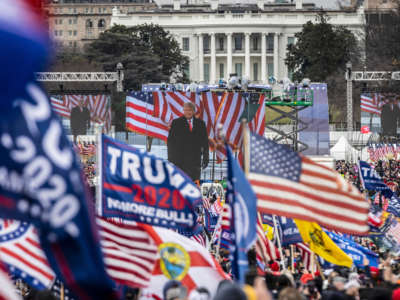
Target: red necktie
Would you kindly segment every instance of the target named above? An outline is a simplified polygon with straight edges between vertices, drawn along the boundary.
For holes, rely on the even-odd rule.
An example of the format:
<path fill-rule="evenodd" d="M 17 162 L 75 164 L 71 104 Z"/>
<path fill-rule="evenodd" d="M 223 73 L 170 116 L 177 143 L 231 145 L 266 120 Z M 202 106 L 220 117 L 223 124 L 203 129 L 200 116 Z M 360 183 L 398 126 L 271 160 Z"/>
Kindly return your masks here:
<path fill-rule="evenodd" d="M 191 119 L 188 120 L 189 124 L 189 128 L 192 133 L 192 126 Z"/>

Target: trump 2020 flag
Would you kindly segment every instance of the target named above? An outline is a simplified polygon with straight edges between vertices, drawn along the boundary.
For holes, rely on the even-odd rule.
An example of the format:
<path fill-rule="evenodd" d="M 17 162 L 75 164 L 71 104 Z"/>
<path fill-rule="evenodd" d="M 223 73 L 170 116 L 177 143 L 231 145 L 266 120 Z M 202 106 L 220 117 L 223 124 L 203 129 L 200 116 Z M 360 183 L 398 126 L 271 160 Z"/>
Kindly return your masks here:
<path fill-rule="evenodd" d="M 229 146 L 227 146 L 228 162 L 228 173 L 227 196 L 227 200 L 231 207 L 232 214 L 231 225 L 231 230 L 233 238 L 231 253 L 232 259 L 232 272 L 237 279 L 244 284 L 245 274 L 248 268 L 247 252 L 255 242 L 257 237 L 257 198 L 233 154 Z"/>
<path fill-rule="evenodd" d="M 392 192 L 388 186 L 384 183 L 376 171 L 376 170 L 371 167 L 367 162 L 363 161 L 359 161 L 359 171 L 361 180 L 363 185 L 366 190 L 375 191 L 381 191 L 387 197 L 391 197 L 392 193 Z"/>
<path fill-rule="evenodd" d="M 108 218 L 119 218 L 125 220 L 130 220 L 179 230 L 181 232 L 189 233 L 194 231 L 197 225 L 197 215 L 194 208 L 201 203 L 201 192 L 189 177 L 172 164 L 152 155 L 103 135 L 102 140 L 102 189 L 101 216 Z"/>
<path fill-rule="evenodd" d="M 254 133 L 250 133 L 250 171 L 248 177 L 258 199 L 258 212 L 273 214 L 315 222 L 327 228 L 345 233 L 363 235 L 368 233 L 367 221 L 369 204 L 353 184 L 347 182 L 336 172 L 332 169 L 314 162 L 310 159 L 292 151 L 284 145 L 280 145 Z"/>
<path fill-rule="evenodd" d="M 113 284 L 106 273 L 97 235 L 96 227 L 89 208 L 88 196 L 78 160 L 58 118 L 52 110 L 48 98 L 34 81 L 34 71 L 39 71 L 47 57 L 46 32 L 41 32 L 25 3 L 17 0 L 1 0 L 0 5 L 0 63 L 1 67 L 0 76 L 0 217 L 16 219 L 33 223 L 38 230 L 40 242 L 51 267 L 70 289 L 81 299 L 114 299 Z"/>
<path fill-rule="evenodd" d="M 387 198 L 390 198 L 387 210 L 390 214 L 391 213 L 397 217 L 400 217 L 400 199 L 392 191 L 383 181 L 377 173 L 367 162 L 363 161 L 359 161 L 359 167 L 360 177 L 363 185 L 366 190 L 378 191 Z"/>

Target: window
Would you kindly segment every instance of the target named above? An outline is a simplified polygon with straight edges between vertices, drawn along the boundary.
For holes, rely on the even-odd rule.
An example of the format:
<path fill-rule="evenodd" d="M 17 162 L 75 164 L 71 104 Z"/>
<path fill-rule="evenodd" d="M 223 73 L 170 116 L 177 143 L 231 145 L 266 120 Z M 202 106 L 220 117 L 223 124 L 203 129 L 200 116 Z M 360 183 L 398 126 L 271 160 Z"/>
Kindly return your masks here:
<path fill-rule="evenodd" d="M 236 73 L 238 77 L 242 77 L 242 63 L 235 63 L 235 73 Z"/>
<path fill-rule="evenodd" d="M 71 48 L 73 44 L 72 41 L 69 41 L 69 45 Z"/>
<path fill-rule="evenodd" d="M 73 8 L 73 13 L 76 14 L 77 13 L 77 9 L 75 8 Z"/>
<path fill-rule="evenodd" d="M 73 47 L 76 48 L 77 46 L 77 42 L 75 40 L 73 43 Z"/>
<path fill-rule="evenodd" d="M 209 64 L 204 64 L 204 78 L 205 82 L 209 82 L 210 77 L 209 77 L 210 75 Z"/>
<path fill-rule="evenodd" d="M 268 63 L 267 70 L 268 68 L 268 77 L 273 76 L 274 74 L 274 67 L 273 63 Z"/>
<path fill-rule="evenodd" d="M 190 68 L 189 64 L 184 64 L 183 69 L 183 73 L 187 76 L 185 77 L 190 78 L 190 70 L 189 66 Z"/>
<path fill-rule="evenodd" d="M 61 30 L 58 32 L 60 37 L 61 36 L 63 35 L 63 31 Z"/>
<path fill-rule="evenodd" d="M 221 37 L 219 39 L 219 50 L 222 51 L 224 50 L 224 39 L 225 38 Z"/>
<path fill-rule="evenodd" d="M 238 50 L 242 50 L 242 36 L 235 36 L 234 40 L 235 44 L 235 50 L 240 51 Z"/>
<path fill-rule="evenodd" d="M 253 79 L 254 81 L 258 81 L 258 63 L 254 63 L 253 66 Z"/>
<path fill-rule="evenodd" d="M 70 26 L 73 22 L 72 19 L 69 19 L 69 24 Z"/>
<path fill-rule="evenodd" d="M 69 13 L 72 13 L 73 11 L 72 7 L 69 8 Z"/>
<path fill-rule="evenodd" d="M 253 40 L 253 50 L 258 50 L 258 45 L 259 47 L 258 43 L 259 45 L 259 41 L 258 37 L 254 37 Z"/>
<path fill-rule="evenodd" d="M 77 30 L 74 30 L 73 33 L 74 36 L 77 36 Z"/>
<path fill-rule="evenodd" d="M 271 35 L 267 35 L 266 41 L 267 43 L 267 52 L 273 52 L 274 46 L 274 37 Z"/>
<path fill-rule="evenodd" d="M 224 65 L 225 64 L 221 63 L 219 65 L 219 75 L 220 79 L 223 79 L 224 77 Z"/>
<path fill-rule="evenodd" d="M 87 6 L 85 9 L 86 14 L 87 13 L 89 13 L 89 8 Z"/>
<path fill-rule="evenodd" d="M 68 33 L 69 36 L 72 36 L 72 30 L 69 30 Z"/>
<path fill-rule="evenodd" d="M 87 20 L 86 21 L 86 28 L 92 28 L 93 26 L 93 22 L 89 19 Z"/>
<path fill-rule="evenodd" d="M 63 19 L 60 19 L 59 22 L 59 24 L 63 24 Z"/>
<path fill-rule="evenodd" d="M 101 28 L 105 28 L 106 24 L 105 20 L 104 19 L 100 19 L 98 22 L 98 27 Z"/>
<path fill-rule="evenodd" d="M 74 24 L 77 24 L 77 19 L 76 17 L 73 21 Z"/>
<path fill-rule="evenodd" d="M 209 36 L 204 36 L 203 41 L 203 48 L 204 52 L 208 52 L 210 49 L 210 40 Z"/>
<path fill-rule="evenodd" d="M 107 8 L 105 6 L 103 9 L 103 13 L 106 13 L 107 12 Z"/>
<path fill-rule="evenodd" d="M 57 26 L 58 23 L 58 19 L 55 19 L 55 23 Z"/>
<path fill-rule="evenodd" d="M 91 14 L 92 13 L 94 12 L 94 8 L 92 6 L 90 9 Z"/>
<path fill-rule="evenodd" d="M 98 9 L 99 14 L 100 12 L 101 14 L 101 10 L 102 11 L 100 7 Z"/>
<path fill-rule="evenodd" d="M 56 29 L 54 32 L 54 36 L 58 36 L 58 31 Z"/>
<path fill-rule="evenodd" d="M 293 37 L 288 37 L 287 40 L 287 44 L 290 45 L 294 44 L 295 40 L 295 38 Z"/>
<path fill-rule="evenodd" d="M 189 46 L 190 39 L 188 37 L 184 37 L 182 40 L 182 45 L 183 51 L 189 51 L 190 49 L 190 44 Z"/>

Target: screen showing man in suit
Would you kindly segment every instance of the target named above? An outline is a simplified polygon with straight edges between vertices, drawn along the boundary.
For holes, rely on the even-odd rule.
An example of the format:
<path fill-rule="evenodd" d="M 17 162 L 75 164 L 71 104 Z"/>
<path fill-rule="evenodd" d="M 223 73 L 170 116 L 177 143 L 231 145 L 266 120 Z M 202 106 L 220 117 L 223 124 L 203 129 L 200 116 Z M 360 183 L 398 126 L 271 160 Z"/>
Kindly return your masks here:
<path fill-rule="evenodd" d="M 75 144 L 76 142 L 77 136 L 82 135 L 86 135 L 87 131 L 90 127 L 90 113 L 88 108 L 86 107 L 83 99 L 81 99 L 78 106 L 76 106 L 72 108 L 70 117 L 71 131 Z"/>
<path fill-rule="evenodd" d="M 177 166 L 187 174 L 193 181 L 200 180 L 201 168 L 205 169 L 209 162 L 209 150 L 207 130 L 204 121 L 195 117 L 196 106 L 190 102 L 186 102 L 183 107 L 183 116 L 175 119 L 172 122 L 167 142 L 168 150 L 168 160 Z"/>

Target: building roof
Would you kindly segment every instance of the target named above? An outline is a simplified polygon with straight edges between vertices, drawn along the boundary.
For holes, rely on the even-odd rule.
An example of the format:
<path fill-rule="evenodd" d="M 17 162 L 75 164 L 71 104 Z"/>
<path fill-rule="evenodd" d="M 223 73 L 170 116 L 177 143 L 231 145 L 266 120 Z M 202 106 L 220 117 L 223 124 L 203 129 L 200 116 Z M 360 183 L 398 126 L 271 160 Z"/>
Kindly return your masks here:
<path fill-rule="evenodd" d="M 313 4 L 316 8 L 320 8 L 330 10 L 338 10 L 346 7 L 350 7 L 352 4 L 352 0 L 303 0 L 303 5 L 308 5 Z M 248 8 L 250 6 L 257 7 L 257 0 L 219 0 L 219 6 L 240 6 Z M 196 5 L 206 5 L 210 4 L 211 0 L 181 0 L 181 5 L 187 5 L 185 4 Z M 287 4 L 295 4 L 295 0 L 268 0 L 264 2 L 268 5 Z M 154 0 L 160 6 L 168 6 L 173 4 L 173 0 Z"/>

